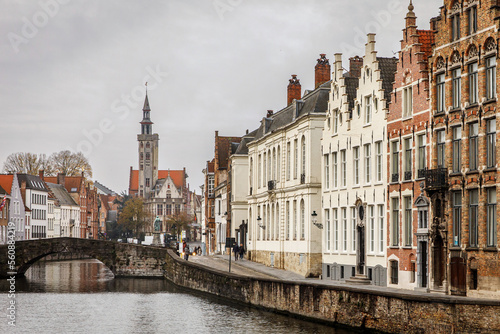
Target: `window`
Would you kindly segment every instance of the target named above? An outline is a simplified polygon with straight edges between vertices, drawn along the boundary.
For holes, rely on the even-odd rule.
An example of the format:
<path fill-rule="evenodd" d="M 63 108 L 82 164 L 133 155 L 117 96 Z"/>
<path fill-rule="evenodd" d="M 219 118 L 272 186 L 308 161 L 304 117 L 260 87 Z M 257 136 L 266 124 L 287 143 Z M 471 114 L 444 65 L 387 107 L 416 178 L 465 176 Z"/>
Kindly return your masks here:
<path fill-rule="evenodd" d="M 356 251 L 356 232 L 357 228 L 356 217 L 356 212 L 357 212 L 355 207 L 351 208 L 351 225 L 352 231 L 351 229 L 352 236 L 351 234 L 352 244 L 352 251 Z"/>
<path fill-rule="evenodd" d="M 496 57 L 494 56 L 486 59 L 486 96 L 487 100 L 495 99 L 496 95 Z"/>
<path fill-rule="evenodd" d="M 399 198 L 392 198 L 391 203 L 392 201 L 392 215 L 391 234 L 391 245 L 394 246 L 399 246 Z"/>
<path fill-rule="evenodd" d="M 494 167 L 495 165 L 495 161 L 496 153 L 495 155 L 496 147 L 496 119 L 492 119 L 487 121 L 486 126 L 486 148 L 487 152 L 486 153 L 487 167 Z"/>
<path fill-rule="evenodd" d="M 478 169 L 478 123 L 474 123 L 469 125 L 469 168 L 472 172 Z"/>
<path fill-rule="evenodd" d="M 296 138 L 294 141 L 294 179 L 297 179 L 298 171 L 298 141 Z"/>
<path fill-rule="evenodd" d="M 404 141 L 404 150 L 405 148 L 404 157 L 404 172 L 405 170 L 404 176 L 404 180 L 411 180 L 412 178 L 412 143 L 411 138 L 405 138 Z"/>
<path fill-rule="evenodd" d="M 458 126 L 452 128 L 453 139 L 452 140 L 452 168 L 453 172 L 460 172 L 461 168 L 461 128 L 462 127 Z"/>
<path fill-rule="evenodd" d="M 469 65 L 468 64 L 469 76 L 469 102 L 470 104 L 474 104 L 478 102 L 478 63 L 476 62 Z"/>
<path fill-rule="evenodd" d="M 258 183 L 259 189 L 262 185 L 262 157 L 259 153 L 258 160 Z"/>
<path fill-rule="evenodd" d="M 412 223 L 412 207 L 411 196 L 405 196 L 404 198 L 403 196 L 404 206 L 404 244 L 407 248 L 412 246 L 412 236 L 413 232 Z"/>
<path fill-rule="evenodd" d="M 163 215 L 163 205 L 161 204 L 157 204 L 157 215 Z"/>
<path fill-rule="evenodd" d="M 326 226 L 325 234 L 325 238 L 326 250 L 329 251 L 331 250 L 331 228 L 330 215 L 330 211 L 331 210 L 327 209 L 325 211 L 325 228 Z"/>
<path fill-rule="evenodd" d="M 382 171 L 383 167 L 382 152 L 382 142 L 377 142 L 375 143 L 376 151 L 376 178 L 378 182 L 382 181 Z"/>
<path fill-rule="evenodd" d="M 369 219 L 370 247 L 370 252 L 374 252 L 375 250 L 375 214 L 374 209 L 375 207 L 373 205 L 368 207 Z"/>
<path fill-rule="evenodd" d="M 371 181 L 371 176 L 370 171 L 371 167 L 370 163 L 371 159 L 371 146 L 370 144 L 366 144 L 364 145 L 365 165 L 365 183 L 370 183 Z"/>
<path fill-rule="evenodd" d="M 460 246 L 461 242 L 461 235 L 462 203 L 462 195 L 461 191 L 453 191 L 452 194 L 453 219 L 453 237 L 452 241 L 454 246 Z"/>
<path fill-rule="evenodd" d="M 410 86 L 403 89 L 403 102 L 402 100 L 403 106 L 403 118 L 411 117 L 412 113 L 412 86 Z"/>
<path fill-rule="evenodd" d="M 297 230 L 298 226 L 297 221 L 297 202 L 298 201 L 294 200 L 293 205 L 293 217 L 294 223 L 293 228 L 294 235 L 293 237 L 295 241 L 297 238 Z"/>
<path fill-rule="evenodd" d="M 437 94 L 436 98 L 437 104 L 436 108 L 438 113 L 443 112 L 444 112 L 445 108 L 445 74 L 440 74 L 436 76 L 437 87 L 436 94 Z"/>
<path fill-rule="evenodd" d="M 305 137 L 302 137 L 302 150 L 301 148 L 302 156 L 301 173 L 303 175 L 305 175 L 306 171 L 306 146 Z"/>
<path fill-rule="evenodd" d="M 290 201 L 287 201 L 286 204 L 286 240 L 289 240 L 290 238 Z"/>
<path fill-rule="evenodd" d="M 291 158 L 291 146 L 290 142 L 287 142 L 287 150 L 286 175 L 286 180 L 290 180 Z"/>
<path fill-rule="evenodd" d="M 390 268 L 391 274 L 390 276 L 391 282 L 389 283 L 394 284 L 398 284 L 398 261 L 390 261 Z"/>
<path fill-rule="evenodd" d="M 474 189 L 469 191 L 469 245 L 473 247 L 478 247 L 478 190 Z"/>
<path fill-rule="evenodd" d="M 342 219 L 342 223 L 343 239 L 342 238 L 343 245 L 342 249 L 345 253 L 347 250 L 348 239 L 347 235 L 348 233 L 347 220 L 347 208 L 341 208 Z"/>
<path fill-rule="evenodd" d="M 301 239 L 305 239 L 305 209 L 304 200 L 301 200 L 301 235 Z"/>
<path fill-rule="evenodd" d="M 459 12 L 451 17 L 451 23 L 452 27 L 451 28 L 452 36 L 452 41 L 455 41 L 459 39 L 460 37 L 460 17 Z"/>
<path fill-rule="evenodd" d="M 151 179 L 147 178 L 145 180 L 145 185 L 146 187 L 150 187 L 150 180 Z"/>
<path fill-rule="evenodd" d="M 208 196 L 211 197 L 214 195 L 214 175 L 209 175 L 208 178 Z"/>
<path fill-rule="evenodd" d="M 332 153 L 333 173 L 333 188 L 337 188 L 338 186 L 338 161 L 337 152 L 333 152 L 335 153 Z"/>
<path fill-rule="evenodd" d="M 148 152 L 146 152 L 146 160 L 147 164 L 150 159 L 150 153 Z"/>
<path fill-rule="evenodd" d="M 171 204 L 166 204 L 166 215 L 171 215 L 172 213 L 172 208 Z M 213 213 L 213 209 L 212 207 L 212 211 Z M 213 218 L 213 215 L 212 216 Z"/>
<path fill-rule="evenodd" d="M 365 96 L 365 124 L 369 124 L 371 123 L 372 115 L 372 98 L 371 96 L 367 96 L 366 98 Z"/>
<path fill-rule="evenodd" d="M 338 251 L 339 249 L 339 233 L 338 228 L 339 230 L 338 219 L 338 209 L 333 209 L 333 218 L 334 236 L 334 251 Z"/>
<path fill-rule="evenodd" d="M 339 114 L 339 111 L 337 110 L 336 109 L 333 113 L 333 132 L 335 135 L 338 131 Z"/>
<path fill-rule="evenodd" d="M 391 163 L 392 165 L 392 177 L 391 182 L 398 182 L 399 180 L 399 141 L 395 141 L 391 143 L 392 159 Z"/>
<path fill-rule="evenodd" d="M 280 146 L 278 146 L 277 153 L 277 162 L 275 167 L 276 169 L 276 181 L 279 182 L 281 181 L 281 153 Z"/>
<path fill-rule="evenodd" d="M 273 149 L 272 158 L 272 168 L 271 166 L 272 172 L 271 170 L 272 176 L 269 178 L 272 180 L 277 180 L 277 176 L 276 178 L 277 172 L 277 164 L 276 153 L 276 149 Z"/>
<path fill-rule="evenodd" d="M 497 221 L 496 216 L 496 188 L 488 188 L 487 191 L 487 247 L 493 247 L 497 245 L 496 238 L 497 233 L 496 228 Z"/>
<path fill-rule="evenodd" d="M 469 35 L 474 33 L 477 32 L 477 7 L 475 6 L 471 6 L 468 12 L 468 29 Z"/>
<path fill-rule="evenodd" d="M 329 189 L 330 183 L 330 173 L 329 158 L 329 154 L 325 154 L 324 157 L 324 167 L 325 165 L 324 174 L 324 183 L 325 189 Z"/>
<path fill-rule="evenodd" d="M 424 134 L 420 134 L 422 135 L 417 135 L 418 153 L 418 178 L 420 178 L 424 177 L 424 171 L 426 167 L 426 135 Z"/>
<path fill-rule="evenodd" d="M 455 108 L 460 108 L 461 98 L 461 70 L 462 69 L 459 68 L 452 70 L 452 107 Z"/>
<path fill-rule="evenodd" d="M 439 130 L 441 131 L 437 131 L 437 163 L 438 167 L 444 168 L 445 166 L 445 131 L 443 130 Z"/>
<path fill-rule="evenodd" d="M 346 186 L 346 150 L 341 150 L 341 186 L 344 187 Z"/>
<path fill-rule="evenodd" d="M 353 150 L 353 160 L 354 166 L 353 183 L 356 185 L 360 184 L 359 183 L 359 147 L 354 147 Z"/>
<path fill-rule="evenodd" d="M 427 229 L 428 227 L 428 207 L 420 207 L 418 211 L 418 228 L 421 229 Z"/>
<path fill-rule="evenodd" d="M 263 171 L 262 169 L 263 177 L 263 187 L 266 187 L 267 177 L 267 154 L 265 153 L 263 153 Z"/>

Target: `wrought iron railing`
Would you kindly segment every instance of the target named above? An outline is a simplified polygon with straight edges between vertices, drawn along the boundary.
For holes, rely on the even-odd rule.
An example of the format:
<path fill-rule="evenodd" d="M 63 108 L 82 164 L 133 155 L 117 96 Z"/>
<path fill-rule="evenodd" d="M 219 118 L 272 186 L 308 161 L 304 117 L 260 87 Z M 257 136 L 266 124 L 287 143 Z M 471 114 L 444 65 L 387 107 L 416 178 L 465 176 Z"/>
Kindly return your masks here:
<path fill-rule="evenodd" d="M 447 188 L 448 186 L 448 172 L 446 168 L 436 168 L 438 169 L 425 170 L 425 186 L 427 189 L 436 188 Z"/>
<path fill-rule="evenodd" d="M 411 180 L 412 176 L 412 172 L 410 171 L 405 171 L 404 174 L 404 180 L 406 181 Z"/>
<path fill-rule="evenodd" d="M 425 173 L 426 169 L 418 169 L 418 175 L 417 173 L 418 179 L 424 178 L 425 177 Z"/>
<path fill-rule="evenodd" d="M 391 182 L 398 182 L 399 180 L 399 173 L 393 173 L 392 175 Z"/>

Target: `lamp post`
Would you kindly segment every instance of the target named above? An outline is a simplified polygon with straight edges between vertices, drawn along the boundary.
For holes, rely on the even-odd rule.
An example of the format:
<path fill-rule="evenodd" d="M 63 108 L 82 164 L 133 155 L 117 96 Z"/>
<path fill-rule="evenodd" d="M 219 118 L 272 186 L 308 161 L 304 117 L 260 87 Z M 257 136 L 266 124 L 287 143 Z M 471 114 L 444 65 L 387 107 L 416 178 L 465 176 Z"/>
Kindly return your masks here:
<path fill-rule="evenodd" d="M 262 221 L 262 219 L 259 215 L 257 219 L 258 225 L 258 226 L 264 230 L 265 230 L 266 227 L 265 227 L 261 221 Z"/>
<path fill-rule="evenodd" d="M 322 223 L 318 223 L 317 220 L 317 214 L 314 210 L 312 214 L 311 213 L 312 218 L 312 222 L 317 228 L 322 229 L 323 229 L 323 225 Z"/>

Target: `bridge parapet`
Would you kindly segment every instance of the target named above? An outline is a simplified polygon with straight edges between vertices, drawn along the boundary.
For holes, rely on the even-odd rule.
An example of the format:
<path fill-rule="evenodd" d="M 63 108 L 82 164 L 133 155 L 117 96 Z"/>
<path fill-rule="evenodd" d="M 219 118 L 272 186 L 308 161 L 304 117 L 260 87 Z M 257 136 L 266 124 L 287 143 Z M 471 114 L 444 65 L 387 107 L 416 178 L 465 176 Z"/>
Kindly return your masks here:
<path fill-rule="evenodd" d="M 90 256 L 104 263 L 113 273 L 117 277 L 163 277 L 164 273 L 165 256 L 167 255 L 167 249 L 159 247 L 146 246 L 133 244 L 121 243 L 110 241 L 86 239 L 64 237 L 60 238 L 40 239 L 20 241 L 16 241 L 14 249 L 15 253 L 15 270 L 11 270 L 8 265 L 9 257 L 9 245 L 0 245 L 0 277 L 4 278 L 12 275 L 11 272 L 15 272 L 17 276 L 22 276 L 31 265 L 49 254 L 62 253 L 70 253 Z"/>

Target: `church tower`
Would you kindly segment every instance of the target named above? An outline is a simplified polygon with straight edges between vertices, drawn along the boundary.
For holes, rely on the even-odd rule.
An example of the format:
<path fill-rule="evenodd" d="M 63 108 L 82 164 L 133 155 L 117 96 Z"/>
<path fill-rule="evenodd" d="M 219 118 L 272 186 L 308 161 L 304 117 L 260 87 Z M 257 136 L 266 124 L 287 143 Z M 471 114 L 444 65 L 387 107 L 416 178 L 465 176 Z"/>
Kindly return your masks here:
<path fill-rule="evenodd" d="M 150 198 L 150 193 L 154 186 L 158 178 L 158 150 L 159 134 L 153 134 L 152 127 L 153 123 L 150 119 L 150 109 L 147 92 L 146 95 L 143 110 L 143 118 L 141 122 L 141 133 L 137 136 L 139 144 L 139 196 L 145 199 Z"/>

